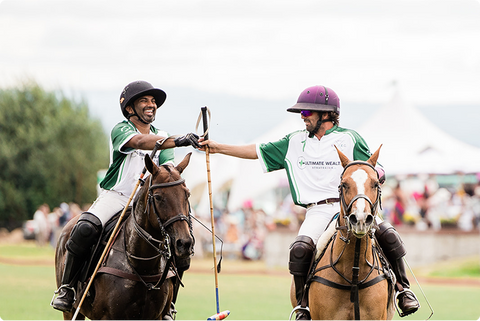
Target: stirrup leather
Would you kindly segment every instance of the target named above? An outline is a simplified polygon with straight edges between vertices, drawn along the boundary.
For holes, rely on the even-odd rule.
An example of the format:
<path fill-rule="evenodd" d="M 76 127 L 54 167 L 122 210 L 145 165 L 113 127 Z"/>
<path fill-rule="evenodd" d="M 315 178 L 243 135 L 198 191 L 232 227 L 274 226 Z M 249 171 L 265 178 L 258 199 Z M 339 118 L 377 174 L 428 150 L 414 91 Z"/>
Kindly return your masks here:
<path fill-rule="evenodd" d="M 63 284 L 65 285 L 62 285 L 55 291 L 51 301 L 49 305 L 53 307 L 53 302 L 57 294 L 59 294 L 60 290 L 63 288 L 70 290 L 72 290 L 74 294 L 74 300 L 72 304 L 73 305 L 76 301 L 76 292 L 75 288 L 72 287 L 67 284 Z"/>
<path fill-rule="evenodd" d="M 310 311 L 309 307 L 303 307 L 300 305 L 296 306 L 291 312 L 289 318 L 289 320 L 292 320 L 292 317 L 296 311 L 302 310 L 307 311 L 310 316 Z"/>
<path fill-rule="evenodd" d="M 416 310 L 412 312 L 408 313 L 404 313 L 403 310 L 402 312 L 398 306 L 398 299 L 399 295 L 400 295 L 407 292 L 411 293 L 415 299 L 418 303 L 418 308 L 417 310 L 421 307 L 419 302 L 414 292 L 411 290 L 405 287 L 403 291 L 398 291 L 395 296 L 395 307 L 400 317 L 403 317 L 412 313 L 416 312 Z"/>

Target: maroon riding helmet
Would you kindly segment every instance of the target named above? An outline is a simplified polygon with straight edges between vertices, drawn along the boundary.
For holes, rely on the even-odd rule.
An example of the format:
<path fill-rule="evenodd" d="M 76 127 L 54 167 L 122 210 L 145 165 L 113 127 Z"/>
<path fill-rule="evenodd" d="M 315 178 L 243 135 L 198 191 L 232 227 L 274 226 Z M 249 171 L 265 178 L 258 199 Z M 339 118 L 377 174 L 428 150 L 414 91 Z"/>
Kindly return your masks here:
<path fill-rule="evenodd" d="M 126 86 L 123 90 L 120 97 L 120 104 L 123 115 L 128 119 L 132 115 L 127 112 L 126 109 L 127 106 L 132 106 L 133 102 L 138 98 L 145 95 L 150 95 L 154 97 L 158 109 L 166 100 L 166 93 L 162 90 L 154 87 L 149 83 L 145 81 L 134 81 Z"/>
<path fill-rule="evenodd" d="M 326 86 L 316 86 L 308 87 L 301 93 L 295 105 L 287 109 L 288 112 L 300 113 L 302 110 L 319 111 L 332 111 L 340 115 L 340 104 L 338 95 L 331 89 Z"/>

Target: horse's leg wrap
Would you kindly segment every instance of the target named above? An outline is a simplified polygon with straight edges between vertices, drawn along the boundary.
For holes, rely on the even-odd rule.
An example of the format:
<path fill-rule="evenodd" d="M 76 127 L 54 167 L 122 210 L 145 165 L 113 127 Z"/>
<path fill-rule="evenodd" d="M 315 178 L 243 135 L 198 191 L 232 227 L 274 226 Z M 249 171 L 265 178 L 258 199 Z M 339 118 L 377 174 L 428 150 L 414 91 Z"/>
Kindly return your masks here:
<path fill-rule="evenodd" d="M 410 289 L 410 285 L 407 276 L 404 263 L 402 259 L 406 254 L 406 248 L 398 233 L 390 223 L 384 221 L 378 225 L 378 228 L 375 233 L 378 242 L 389 262 L 397 280 L 396 289 L 399 293 L 397 295 L 399 302 L 398 304 L 403 313 L 399 316 L 403 316 L 416 312 L 420 306 L 419 303 L 414 294 Z"/>
<path fill-rule="evenodd" d="M 308 309 L 308 296 L 305 295 L 305 291 L 306 281 L 315 251 L 315 245 L 313 241 L 310 237 L 303 235 L 299 235 L 291 245 L 290 250 L 289 269 L 291 274 L 293 275 L 295 287 L 295 293 L 298 306 L 305 309 L 297 309 L 297 320 L 305 318 L 309 319 L 310 317 Z"/>

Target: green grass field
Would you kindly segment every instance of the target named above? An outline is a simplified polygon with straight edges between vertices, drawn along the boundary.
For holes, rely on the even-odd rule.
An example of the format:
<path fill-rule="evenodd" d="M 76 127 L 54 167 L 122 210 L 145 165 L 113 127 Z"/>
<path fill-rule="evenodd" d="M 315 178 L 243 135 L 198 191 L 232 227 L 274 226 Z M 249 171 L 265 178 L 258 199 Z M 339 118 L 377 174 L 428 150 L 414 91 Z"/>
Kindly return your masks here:
<path fill-rule="evenodd" d="M 16 246 L 0 244 L 0 262 L 10 262 L 0 264 L 0 317 L 4 320 L 62 320 L 62 314 L 49 306 L 55 287 L 53 261 L 53 250 L 47 248 L 39 249 L 31 244 Z M 222 272 L 219 276 L 220 310 L 231 310 L 228 320 L 287 320 L 291 309 L 289 299 L 290 276 L 287 271 L 280 270 L 272 274 L 264 273 L 266 268 L 259 262 L 224 261 Z M 185 288 L 181 288 L 177 307 L 177 320 L 205 320 L 216 312 L 214 271 L 208 267 L 211 262 L 192 260 L 192 271 L 187 272 L 184 278 Z M 477 320 L 480 316 L 480 286 L 464 286 L 436 285 L 426 282 L 422 287 L 435 312 L 431 320 Z M 440 279 L 447 277 L 467 278 L 472 281 L 480 279 L 480 269 L 478 258 L 434 267 L 419 272 Z M 412 286 L 423 306 L 416 314 L 400 319 L 397 314 L 394 319 L 401 320 L 425 320 L 431 313 L 418 287 Z M 24 261 L 33 259 L 37 265 L 24 265 Z M 21 263 L 13 264 L 14 260 Z"/>

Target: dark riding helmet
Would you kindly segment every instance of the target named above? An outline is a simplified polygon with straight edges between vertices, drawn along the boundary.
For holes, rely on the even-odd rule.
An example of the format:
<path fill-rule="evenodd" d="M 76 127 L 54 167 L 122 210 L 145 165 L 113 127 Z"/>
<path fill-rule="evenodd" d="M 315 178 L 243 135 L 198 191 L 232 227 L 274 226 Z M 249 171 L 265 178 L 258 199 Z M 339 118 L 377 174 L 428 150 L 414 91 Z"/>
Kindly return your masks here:
<path fill-rule="evenodd" d="M 302 110 L 321 111 L 332 111 L 340 115 L 340 104 L 338 95 L 331 89 L 327 87 L 323 86 L 311 86 L 313 87 L 306 88 L 300 95 L 295 105 L 287 109 L 288 112 L 300 113 Z"/>
<path fill-rule="evenodd" d="M 162 90 L 154 87 L 149 83 L 145 81 L 134 81 L 126 86 L 123 90 L 120 97 L 120 104 L 123 115 L 127 118 L 131 115 L 126 111 L 126 107 L 130 105 L 133 107 L 133 102 L 138 98 L 145 95 L 150 95 L 154 97 L 158 109 L 166 100 L 166 93 Z"/>

